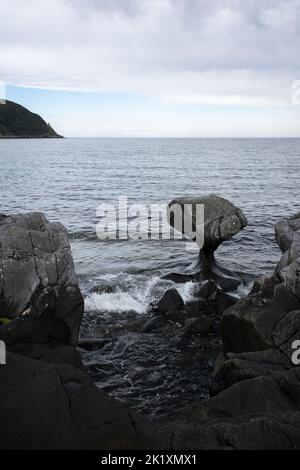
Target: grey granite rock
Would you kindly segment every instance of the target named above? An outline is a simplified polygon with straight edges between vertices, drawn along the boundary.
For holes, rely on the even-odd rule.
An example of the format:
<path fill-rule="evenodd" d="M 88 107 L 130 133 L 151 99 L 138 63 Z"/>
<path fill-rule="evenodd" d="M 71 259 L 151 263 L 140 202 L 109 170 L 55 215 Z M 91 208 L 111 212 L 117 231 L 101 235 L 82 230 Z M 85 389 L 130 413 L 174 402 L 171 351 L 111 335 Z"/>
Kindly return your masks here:
<path fill-rule="evenodd" d="M 214 252 L 222 242 L 229 240 L 247 226 L 247 221 L 246 217 L 242 211 L 229 201 L 216 195 L 210 195 L 206 196 L 177 198 L 170 203 L 167 210 L 167 216 L 170 225 L 189 239 L 197 243 L 200 249 L 199 258 L 199 263 L 200 271 L 193 274 L 170 273 L 164 277 L 175 282 L 187 282 L 188 280 L 201 281 L 209 279 L 216 281 L 224 291 L 231 292 L 235 290 L 240 284 L 241 280 L 238 274 L 232 272 L 218 264 L 215 259 Z"/>
<path fill-rule="evenodd" d="M 0 317 L 7 320 L 5 326 L 0 327 L 0 338 L 6 341 L 8 345 L 25 340 L 39 342 L 59 342 L 63 344 L 75 345 L 77 341 L 83 312 L 83 299 L 78 286 L 71 250 L 66 230 L 60 223 L 49 223 L 42 213 L 31 213 L 22 215 L 0 216 Z"/>
<path fill-rule="evenodd" d="M 300 212 L 294 216 L 288 219 L 284 219 L 278 222 L 275 227 L 275 233 L 276 239 L 280 248 L 283 253 L 283 255 L 278 265 L 277 264 L 276 272 L 278 272 L 285 267 L 292 263 L 298 258 L 300 257 Z"/>
<path fill-rule="evenodd" d="M 242 211 L 229 201 L 216 195 L 211 195 L 191 198 L 187 197 L 178 198 L 172 201 L 168 207 L 168 219 L 170 224 L 189 238 L 199 240 L 203 240 L 204 244 L 199 248 L 215 250 L 223 241 L 230 240 L 233 236 L 240 232 L 247 224 L 247 219 Z M 197 206 L 204 206 L 204 219 L 197 220 Z M 204 232 L 202 237 L 203 228 Z"/>
<path fill-rule="evenodd" d="M 222 332 L 224 349 L 226 353 L 225 359 L 216 371 L 216 375 L 222 388 L 227 388 L 229 394 L 233 387 L 242 387 L 248 383 L 250 394 L 253 383 L 264 385 L 259 398 L 267 409 L 272 405 L 272 421 L 268 418 L 264 423 L 272 434 L 274 439 L 273 444 L 265 442 L 260 425 L 256 424 L 256 431 L 264 443 L 259 447 L 259 442 L 255 440 L 257 448 L 290 448 L 299 448 L 300 431 L 298 416 L 294 423 L 290 421 L 292 414 L 292 408 L 295 407 L 294 416 L 298 415 L 299 397 L 300 388 L 299 384 L 300 372 L 299 368 L 293 360 L 293 354 L 295 350 L 295 341 L 299 341 L 300 337 L 300 259 L 297 255 L 300 220 L 299 215 L 279 222 L 276 227 L 276 238 L 282 251 L 283 255 L 272 276 L 260 278 L 256 281 L 251 293 L 224 312 L 222 319 Z M 243 433 L 242 429 L 237 442 L 244 448 L 245 443 L 241 444 Z M 280 433 L 284 433 L 287 439 L 286 443 L 280 440 Z M 244 404 L 245 410 L 250 411 L 248 398 Z M 257 410 L 251 410 L 258 422 Z M 249 439 L 253 441 L 254 437 L 250 432 Z M 293 433 L 292 426 L 296 426 Z"/>
<path fill-rule="evenodd" d="M 184 307 L 184 302 L 182 298 L 178 292 L 177 289 L 173 288 L 174 289 L 168 289 L 159 300 L 155 306 L 153 306 L 153 312 L 157 315 L 162 315 L 168 312 L 173 312 L 178 309 L 180 309 Z"/>
<path fill-rule="evenodd" d="M 286 257 L 286 253 L 290 252 L 292 246 L 298 245 L 298 228 L 300 224 L 299 215 L 290 219 L 279 222 L 276 227 L 276 236 L 281 250 L 286 250 L 273 276 L 260 278 L 249 295 L 225 311 L 222 320 L 223 342 L 226 351 L 238 353 L 271 349 L 279 349 L 290 359 L 292 355 L 291 345 L 294 339 L 300 338 L 300 258 Z"/>

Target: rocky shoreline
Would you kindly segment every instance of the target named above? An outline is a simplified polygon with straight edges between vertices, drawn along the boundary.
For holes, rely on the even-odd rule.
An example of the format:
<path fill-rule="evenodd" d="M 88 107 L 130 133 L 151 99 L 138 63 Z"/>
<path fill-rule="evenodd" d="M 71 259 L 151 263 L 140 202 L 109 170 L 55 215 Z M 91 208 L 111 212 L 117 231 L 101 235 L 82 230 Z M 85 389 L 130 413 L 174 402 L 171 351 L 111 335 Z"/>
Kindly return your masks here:
<path fill-rule="evenodd" d="M 224 199 L 212 197 L 200 198 L 192 202 L 204 202 L 208 210 L 205 217 L 205 243 L 206 269 L 195 276 L 195 283 L 200 281 L 197 301 L 184 305 L 176 290 L 167 291 L 158 304 L 152 306 L 149 319 L 138 327 L 143 335 L 168 331 L 176 346 L 183 349 L 194 343 L 193 352 L 216 341 L 223 349 L 216 362 L 211 384 L 211 398 L 199 400 L 176 414 L 152 421 L 142 416 L 97 388 L 87 375 L 77 347 L 84 306 L 77 280 L 66 229 L 60 224 L 51 224 L 39 213 L 12 216 L 0 215 L 0 340 L 5 341 L 7 348 L 7 365 L 0 367 L 0 449 L 272 449 L 295 449 L 300 447 L 300 377 L 299 368 L 292 363 L 293 343 L 300 338 L 300 214 L 279 223 L 276 227 L 276 238 L 283 254 L 272 276 L 257 279 L 250 294 L 239 301 L 229 293 L 239 280 L 236 275 L 218 266 L 214 258 L 214 252 L 222 241 L 228 240 L 242 229 L 247 222 L 241 211 Z M 88 339 L 80 339 L 80 348 L 93 348 Z"/>

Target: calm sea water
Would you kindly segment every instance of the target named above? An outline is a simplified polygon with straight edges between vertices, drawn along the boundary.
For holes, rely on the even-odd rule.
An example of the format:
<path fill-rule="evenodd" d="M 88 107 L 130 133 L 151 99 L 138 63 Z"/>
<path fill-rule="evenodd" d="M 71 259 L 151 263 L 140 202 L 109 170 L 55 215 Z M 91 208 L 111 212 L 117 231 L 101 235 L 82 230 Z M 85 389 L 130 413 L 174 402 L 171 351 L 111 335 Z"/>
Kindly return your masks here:
<path fill-rule="evenodd" d="M 185 242 L 152 240 L 132 241 L 99 241 L 95 235 L 96 209 L 98 204 L 116 202 L 119 196 L 127 196 L 130 203 L 167 203 L 177 196 L 194 196 L 215 193 L 227 198 L 243 209 L 249 219 L 249 226 L 229 243 L 225 243 L 218 251 L 218 258 L 226 267 L 243 272 L 249 277 L 271 272 L 279 256 L 279 251 L 274 239 L 274 225 L 280 218 L 292 215 L 300 210 L 299 192 L 300 172 L 300 140 L 294 139 L 67 139 L 63 140 L 0 140 L 0 164 L 1 212 L 10 213 L 29 211 L 44 211 L 50 221 L 58 220 L 65 224 L 69 231 L 78 275 L 86 300 L 86 315 L 83 329 L 86 335 L 93 325 L 110 320 L 109 315 L 120 314 L 130 311 L 140 315 L 145 314 L 150 301 L 159 295 L 168 285 L 160 279 L 162 275 L 172 271 L 183 272 L 191 269 L 197 258 L 196 253 L 185 251 Z M 177 286 L 186 300 L 192 296 L 191 285 Z M 98 293 L 92 292 L 92 288 L 99 288 Z"/>

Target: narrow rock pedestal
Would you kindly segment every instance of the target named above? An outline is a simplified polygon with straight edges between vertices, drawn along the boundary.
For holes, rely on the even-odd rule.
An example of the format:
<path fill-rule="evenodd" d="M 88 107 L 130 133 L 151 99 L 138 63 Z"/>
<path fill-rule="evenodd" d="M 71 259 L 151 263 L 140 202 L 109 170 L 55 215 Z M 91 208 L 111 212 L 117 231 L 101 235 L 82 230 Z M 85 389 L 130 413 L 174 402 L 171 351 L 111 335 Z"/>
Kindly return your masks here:
<path fill-rule="evenodd" d="M 228 270 L 217 263 L 215 257 L 215 252 L 222 242 L 229 240 L 247 226 L 247 221 L 246 217 L 242 211 L 229 201 L 216 195 L 209 195 L 192 198 L 184 197 L 173 200 L 168 207 L 168 220 L 171 226 L 199 245 L 199 271 L 193 275 L 186 275 L 174 273 L 167 276 L 165 278 L 178 282 L 185 282 L 191 279 L 201 281 L 210 279 L 214 280 L 226 291 L 235 290 L 241 281 L 238 276 Z M 199 206 L 205 211 L 198 210 Z"/>

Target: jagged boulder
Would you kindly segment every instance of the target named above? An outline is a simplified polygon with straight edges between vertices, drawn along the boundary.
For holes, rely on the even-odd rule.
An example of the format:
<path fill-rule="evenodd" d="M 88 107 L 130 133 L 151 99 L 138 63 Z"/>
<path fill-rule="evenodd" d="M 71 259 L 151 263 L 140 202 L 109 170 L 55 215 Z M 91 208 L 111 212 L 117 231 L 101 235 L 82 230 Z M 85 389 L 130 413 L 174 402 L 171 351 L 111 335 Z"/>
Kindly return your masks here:
<path fill-rule="evenodd" d="M 290 219 L 281 221 L 276 227 L 276 235 L 280 248 L 285 252 L 273 276 L 259 279 L 255 284 L 253 291 L 246 297 L 224 312 L 222 323 L 223 340 L 225 351 L 239 353 L 269 349 L 280 349 L 287 357 L 291 358 L 293 352 L 291 348 L 293 341 L 300 337 L 300 258 L 294 256 L 297 249 L 300 222 L 299 215 Z"/>
<path fill-rule="evenodd" d="M 20 342 L 48 344 L 55 343 L 70 345 L 75 345 L 77 341 L 84 307 L 82 295 L 79 289 L 66 229 L 60 223 L 49 223 L 42 213 L 28 213 L 30 214 L 8 216 L 0 214 L 0 316 L 3 321 L 0 327 L 0 338 L 11 348 Z"/>
<path fill-rule="evenodd" d="M 184 302 L 177 289 L 173 288 L 174 289 L 168 289 L 159 300 L 155 306 L 153 306 L 153 312 L 157 315 L 162 315 L 169 312 L 173 312 L 178 309 L 180 309 L 184 307 Z"/>
<path fill-rule="evenodd" d="M 222 389 L 235 384 L 242 384 L 249 379 L 256 379 L 280 377 L 281 384 L 288 384 L 293 376 L 293 382 L 299 381 L 299 369 L 293 359 L 300 336 L 300 259 L 296 254 L 298 249 L 299 215 L 289 219 L 281 221 L 276 225 L 276 238 L 282 251 L 283 255 L 272 276 L 257 279 L 250 294 L 225 311 L 222 318 L 221 327 L 224 351 L 226 352 L 225 359 L 216 370 L 216 376 Z M 284 385 L 284 391 L 291 390 L 291 385 Z M 292 394 L 292 401 L 296 395 L 294 390 Z M 294 435 L 300 434 L 297 429 Z"/>
<path fill-rule="evenodd" d="M 275 236 L 278 244 L 280 248 L 283 253 L 282 257 L 276 268 L 276 272 L 278 272 L 285 267 L 292 263 L 298 258 L 300 257 L 300 212 L 294 216 L 288 219 L 284 219 L 278 222 L 275 227 Z"/>
<path fill-rule="evenodd" d="M 227 354 L 227 360 L 220 362 L 219 367 L 216 367 L 215 376 L 222 388 L 226 388 L 241 381 L 258 377 L 271 375 L 275 372 L 283 372 L 289 370 L 291 367 L 290 359 L 278 349 L 268 349 L 261 351 L 255 351 L 246 353 L 234 354 L 231 353 Z"/>

